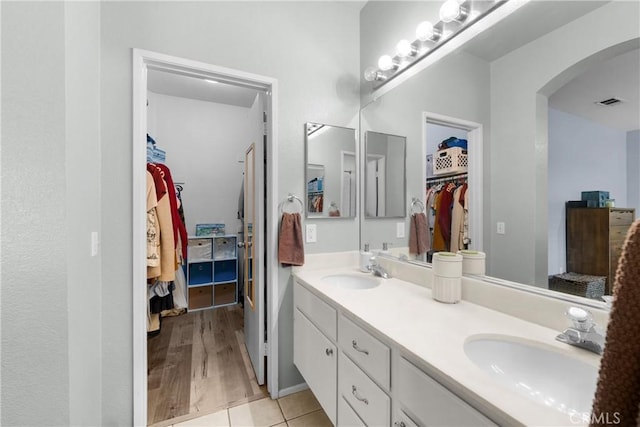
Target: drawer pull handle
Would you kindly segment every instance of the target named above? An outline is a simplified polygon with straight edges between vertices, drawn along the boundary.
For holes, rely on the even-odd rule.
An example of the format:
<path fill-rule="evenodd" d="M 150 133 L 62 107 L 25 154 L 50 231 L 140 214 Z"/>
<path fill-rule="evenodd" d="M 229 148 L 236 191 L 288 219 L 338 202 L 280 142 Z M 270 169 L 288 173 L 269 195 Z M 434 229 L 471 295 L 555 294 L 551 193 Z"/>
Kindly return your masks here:
<path fill-rule="evenodd" d="M 406 423 L 405 425 L 404 421 L 400 421 L 400 422 L 397 421 L 393 424 L 397 427 L 406 427 Z"/>
<path fill-rule="evenodd" d="M 333 353 L 333 349 L 329 348 L 326 348 L 325 352 L 327 356 L 331 356 Z"/>
<path fill-rule="evenodd" d="M 354 341 L 353 339 L 352 344 L 353 348 L 357 351 L 366 354 L 364 355 L 369 355 L 369 354 L 368 350 L 363 349 L 359 347 L 355 339 Z"/>
<path fill-rule="evenodd" d="M 358 394 L 357 389 L 355 385 L 352 385 L 352 393 L 356 398 L 357 399 L 362 402 L 366 405 L 370 404 L 369 403 L 367 398 L 360 397 Z"/>

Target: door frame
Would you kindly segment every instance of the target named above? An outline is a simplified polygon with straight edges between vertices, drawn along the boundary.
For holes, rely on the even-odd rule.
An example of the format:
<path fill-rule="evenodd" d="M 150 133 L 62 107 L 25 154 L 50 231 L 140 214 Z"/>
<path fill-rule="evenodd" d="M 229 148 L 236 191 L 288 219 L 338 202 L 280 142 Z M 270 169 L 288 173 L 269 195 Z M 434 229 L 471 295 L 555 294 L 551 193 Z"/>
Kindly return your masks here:
<path fill-rule="evenodd" d="M 422 160 L 422 181 L 423 185 L 422 194 L 426 194 L 426 157 L 427 123 L 436 124 L 466 130 L 468 133 L 468 149 L 471 154 L 468 158 L 468 180 L 473 186 L 480 190 L 474 190 L 469 198 L 469 225 L 470 249 L 482 251 L 484 242 L 484 227 L 483 216 L 484 210 L 483 191 L 483 125 L 479 123 L 435 113 L 427 112 L 423 112 L 422 117 L 422 147 L 423 151 Z"/>
<path fill-rule="evenodd" d="M 267 301 L 266 309 L 268 342 L 267 379 L 268 391 L 273 399 L 278 398 L 278 335 L 277 324 L 278 306 L 274 302 L 279 294 L 277 275 L 277 225 L 278 151 L 278 84 L 277 79 L 228 68 L 140 49 L 134 48 L 132 52 L 133 93 L 132 178 L 133 200 L 132 224 L 133 240 L 133 354 L 133 424 L 137 426 L 147 426 L 147 295 L 146 286 L 134 286 L 146 282 L 146 170 L 147 96 L 147 70 L 152 69 L 201 78 L 210 78 L 236 85 L 264 91 L 267 95 L 266 105 L 267 117 L 266 206 L 267 224 L 265 244 L 266 259 L 268 271 L 264 283 Z"/>

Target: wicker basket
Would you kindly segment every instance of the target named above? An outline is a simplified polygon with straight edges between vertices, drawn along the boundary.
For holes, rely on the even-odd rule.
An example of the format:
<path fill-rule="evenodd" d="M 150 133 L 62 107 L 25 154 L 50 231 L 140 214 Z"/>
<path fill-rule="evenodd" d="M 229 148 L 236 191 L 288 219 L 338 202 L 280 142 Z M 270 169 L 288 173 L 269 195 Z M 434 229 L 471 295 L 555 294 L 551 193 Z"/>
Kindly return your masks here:
<path fill-rule="evenodd" d="M 549 277 L 549 289 L 552 290 L 598 300 L 604 295 L 606 276 L 595 276 L 576 273 L 565 273 L 552 276 Z"/>

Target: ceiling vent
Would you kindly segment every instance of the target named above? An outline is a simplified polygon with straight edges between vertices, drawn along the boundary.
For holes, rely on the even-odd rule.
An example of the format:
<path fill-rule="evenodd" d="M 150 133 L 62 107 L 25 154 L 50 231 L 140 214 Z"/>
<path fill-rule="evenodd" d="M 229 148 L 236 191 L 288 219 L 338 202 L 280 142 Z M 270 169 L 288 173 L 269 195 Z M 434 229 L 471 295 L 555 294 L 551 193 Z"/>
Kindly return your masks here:
<path fill-rule="evenodd" d="M 610 106 L 618 104 L 622 102 L 622 100 L 614 97 L 612 98 L 606 99 L 595 103 L 602 106 Z"/>

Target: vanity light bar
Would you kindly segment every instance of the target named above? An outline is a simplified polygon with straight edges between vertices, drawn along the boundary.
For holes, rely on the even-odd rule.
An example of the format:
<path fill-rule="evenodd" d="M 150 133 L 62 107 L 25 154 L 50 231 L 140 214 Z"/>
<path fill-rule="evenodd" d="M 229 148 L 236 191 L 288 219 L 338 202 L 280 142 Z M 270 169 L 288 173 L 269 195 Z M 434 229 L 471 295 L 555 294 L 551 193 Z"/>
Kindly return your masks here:
<path fill-rule="evenodd" d="M 379 58 L 377 67 L 369 67 L 364 70 L 364 79 L 374 83 L 374 89 L 379 87 L 440 47 L 470 26 L 480 18 L 485 16 L 509 1 L 519 1 L 515 0 L 482 1 L 476 0 L 446 0 L 441 7 L 439 15 L 440 19 L 436 24 L 426 21 L 420 22 L 416 29 L 416 39 L 412 42 L 405 40 L 400 40 L 396 47 L 395 56 L 384 55 Z"/>

